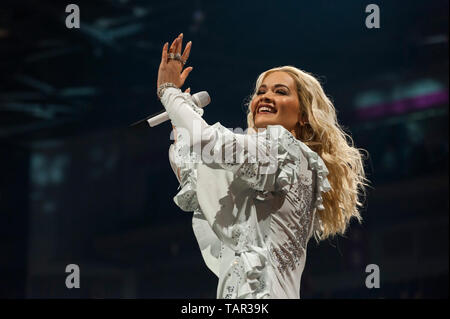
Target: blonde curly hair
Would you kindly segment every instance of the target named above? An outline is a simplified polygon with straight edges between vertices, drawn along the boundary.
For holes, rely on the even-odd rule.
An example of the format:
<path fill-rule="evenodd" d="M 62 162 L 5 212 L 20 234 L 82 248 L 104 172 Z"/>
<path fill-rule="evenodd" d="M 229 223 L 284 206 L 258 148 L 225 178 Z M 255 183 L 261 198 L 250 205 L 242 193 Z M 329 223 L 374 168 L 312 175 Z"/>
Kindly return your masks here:
<path fill-rule="evenodd" d="M 274 72 L 284 71 L 295 80 L 301 111 L 306 118 L 309 125 L 302 126 L 298 125 L 296 131 L 297 139 L 303 142 L 320 156 L 326 165 L 329 172 L 328 179 L 333 189 L 322 194 L 324 210 L 316 211 L 321 222 L 321 229 L 315 231 L 315 239 L 319 241 L 338 234 L 343 236 L 351 219 L 355 216 L 360 224 L 362 220 L 359 210 L 363 205 L 359 198 L 360 195 L 366 195 L 365 187 L 369 185 L 365 176 L 362 151 L 368 153 L 363 149 L 355 148 L 352 137 L 344 131 L 338 122 L 334 105 L 326 95 L 319 81 L 309 73 L 292 66 L 283 66 L 270 69 L 260 74 L 257 79 L 254 91 L 248 104 L 248 111 L 247 120 L 248 128 L 255 129 L 253 117 L 251 110 L 251 103 L 266 76 Z"/>

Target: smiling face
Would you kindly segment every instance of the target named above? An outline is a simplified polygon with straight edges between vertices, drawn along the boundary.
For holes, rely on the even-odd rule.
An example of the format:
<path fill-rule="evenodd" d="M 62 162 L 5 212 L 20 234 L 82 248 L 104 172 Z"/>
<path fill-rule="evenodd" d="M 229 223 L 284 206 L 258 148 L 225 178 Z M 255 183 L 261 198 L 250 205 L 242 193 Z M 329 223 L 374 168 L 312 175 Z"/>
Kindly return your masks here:
<path fill-rule="evenodd" d="M 264 128 L 268 125 L 281 125 L 291 132 L 295 132 L 295 127 L 299 121 L 300 105 L 294 80 L 287 72 L 277 71 L 267 75 L 257 89 L 256 93 L 251 102 L 251 110 L 256 128 Z"/>

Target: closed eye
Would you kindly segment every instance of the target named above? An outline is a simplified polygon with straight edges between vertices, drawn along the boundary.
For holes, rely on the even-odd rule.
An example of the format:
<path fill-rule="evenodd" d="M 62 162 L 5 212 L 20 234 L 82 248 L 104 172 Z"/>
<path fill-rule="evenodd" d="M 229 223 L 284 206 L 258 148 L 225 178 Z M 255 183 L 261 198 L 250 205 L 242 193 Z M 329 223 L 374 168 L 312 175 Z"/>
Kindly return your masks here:
<path fill-rule="evenodd" d="M 285 91 L 281 90 L 277 90 L 276 93 L 284 95 L 288 95 L 287 94 Z M 258 95 L 263 94 L 266 92 L 260 91 L 259 91 L 255 94 Z"/>

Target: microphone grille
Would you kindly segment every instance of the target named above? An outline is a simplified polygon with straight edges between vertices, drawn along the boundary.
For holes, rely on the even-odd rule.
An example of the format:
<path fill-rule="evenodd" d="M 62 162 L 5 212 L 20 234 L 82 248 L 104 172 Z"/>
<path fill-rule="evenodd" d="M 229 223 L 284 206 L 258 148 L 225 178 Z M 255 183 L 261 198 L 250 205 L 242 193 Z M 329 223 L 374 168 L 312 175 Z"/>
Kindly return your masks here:
<path fill-rule="evenodd" d="M 197 106 L 202 108 L 209 104 L 211 101 L 209 94 L 205 91 L 202 91 L 192 95 L 194 102 Z"/>

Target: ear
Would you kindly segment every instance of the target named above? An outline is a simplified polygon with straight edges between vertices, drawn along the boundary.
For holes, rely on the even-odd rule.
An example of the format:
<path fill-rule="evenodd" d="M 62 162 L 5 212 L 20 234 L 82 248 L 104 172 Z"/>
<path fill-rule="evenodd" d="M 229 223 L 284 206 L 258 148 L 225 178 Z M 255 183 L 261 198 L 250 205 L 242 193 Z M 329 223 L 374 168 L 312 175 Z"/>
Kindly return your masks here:
<path fill-rule="evenodd" d="M 303 112 L 301 109 L 300 112 L 298 114 L 298 124 L 299 122 L 300 126 L 303 126 L 304 124 L 303 118 L 305 117 L 302 116 Z"/>

